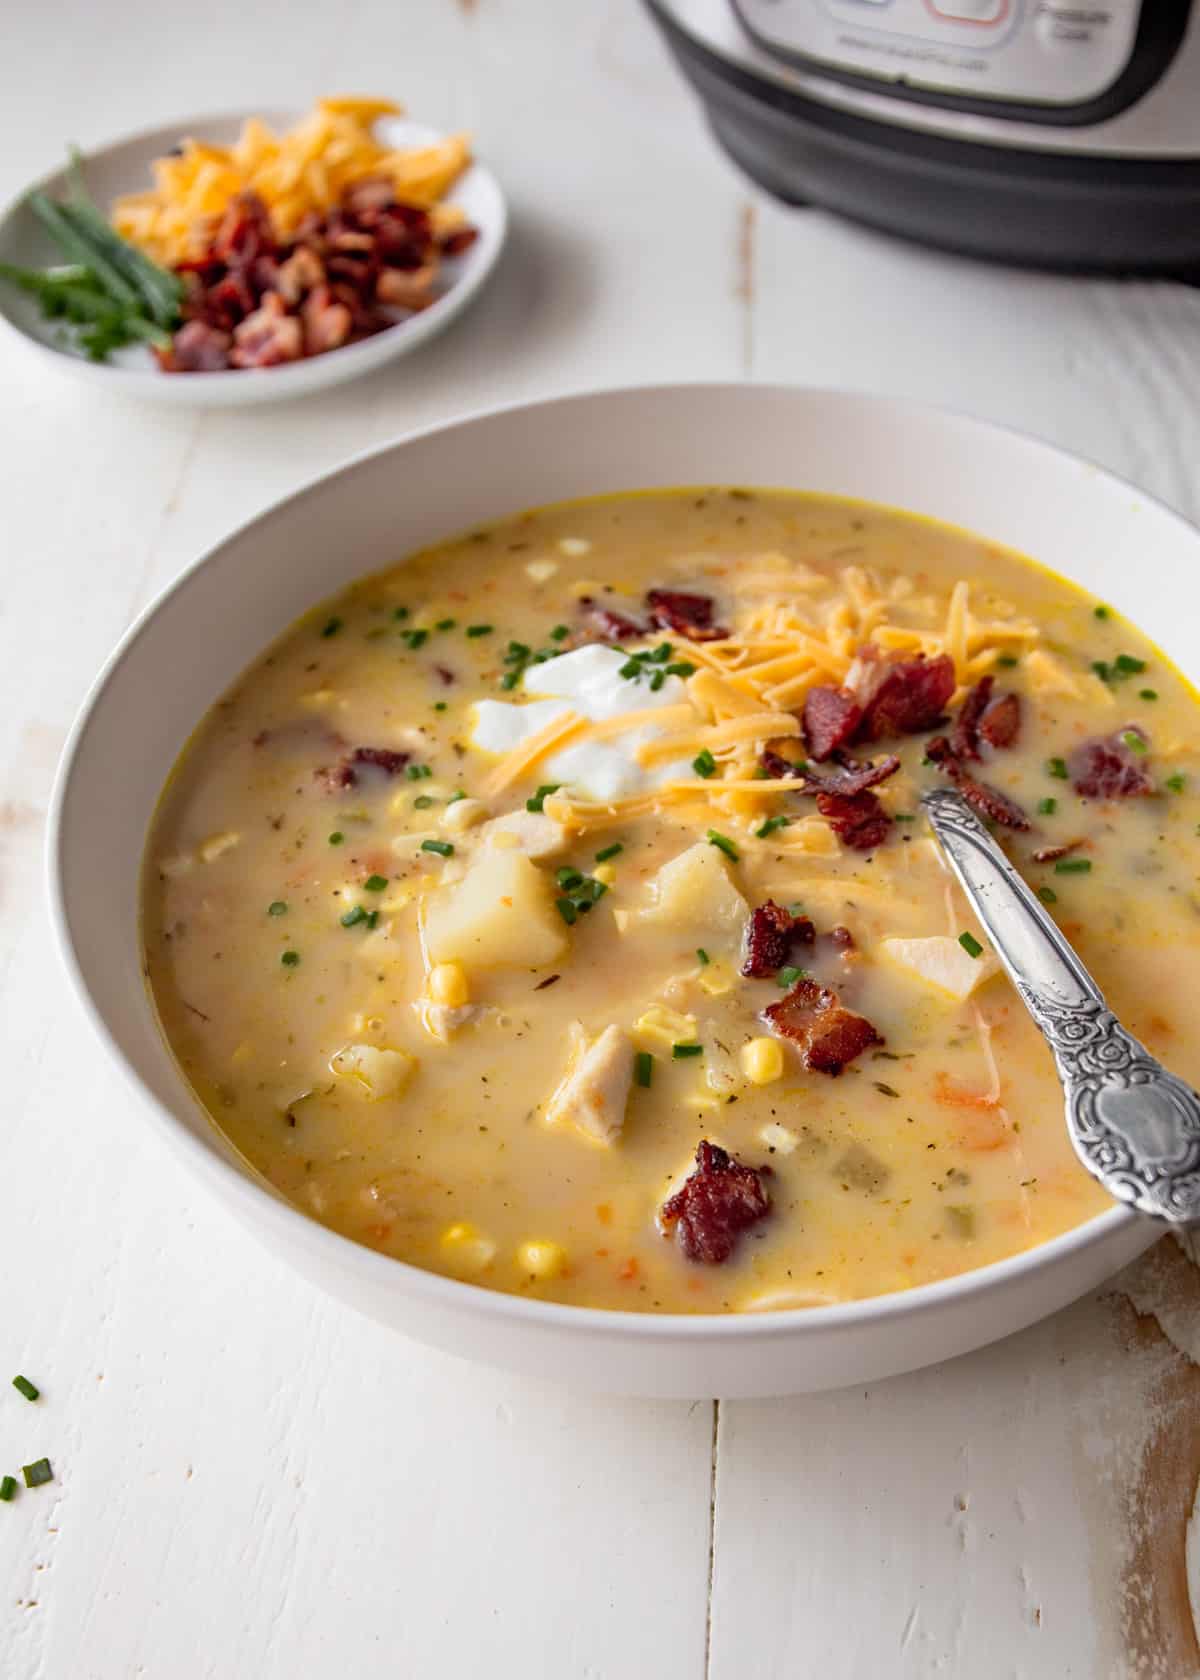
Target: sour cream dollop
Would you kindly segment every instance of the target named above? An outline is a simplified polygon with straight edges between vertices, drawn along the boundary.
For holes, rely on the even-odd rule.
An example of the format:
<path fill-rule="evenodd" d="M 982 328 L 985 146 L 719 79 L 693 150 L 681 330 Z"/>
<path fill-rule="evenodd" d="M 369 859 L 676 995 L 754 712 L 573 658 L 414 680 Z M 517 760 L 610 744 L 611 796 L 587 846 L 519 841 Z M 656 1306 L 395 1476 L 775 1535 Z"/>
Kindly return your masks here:
<path fill-rule="evenodd" d="M 471 741 L 479 749 L 500 756 L 511 751 L 555 719 L 571 711 L 597 722 L 631 713 L 677 705 L 686 700 L 685 684 L 679 677 L 669 676 L 657 691 L 644 678 L 636 681 L 619 675 L 629 656 L 595 643 L 567 652 L 543 663 L 527 667 L 520 687 L 529 698 L 524 704 L 489 700 L 476 702 Z M 644 723 L 603 741 L 584 741 L 564 747 L 544 761 L 545 778 L 602 803 L 646 792 L 690 772 L 689 760 L 680 759 L 647 768 L 637 762 L 636 748 L 664 733 L 652 723 Z"/>

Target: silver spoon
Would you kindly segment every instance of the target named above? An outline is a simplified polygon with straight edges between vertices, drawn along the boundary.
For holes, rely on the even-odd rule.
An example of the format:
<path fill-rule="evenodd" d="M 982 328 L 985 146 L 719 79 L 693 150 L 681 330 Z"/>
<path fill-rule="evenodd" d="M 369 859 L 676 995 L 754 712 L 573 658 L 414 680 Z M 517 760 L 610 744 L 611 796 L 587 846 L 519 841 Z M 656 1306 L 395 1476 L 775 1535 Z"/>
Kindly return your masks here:
<path fill-rule="evenodd" d="M 1117 1020 L 1079 958 L 961 794 L 949 787 L 926 792 L 920 801 L 952 866 L 1018 993 L 1052 1050 L 1064 1090 L 1067 1128 L 1082 1165 L 1114 1196 L 1145 1213 L 1181 1226 L 1200 1221 L 1200 1095 L 1165 1069 Z"/>

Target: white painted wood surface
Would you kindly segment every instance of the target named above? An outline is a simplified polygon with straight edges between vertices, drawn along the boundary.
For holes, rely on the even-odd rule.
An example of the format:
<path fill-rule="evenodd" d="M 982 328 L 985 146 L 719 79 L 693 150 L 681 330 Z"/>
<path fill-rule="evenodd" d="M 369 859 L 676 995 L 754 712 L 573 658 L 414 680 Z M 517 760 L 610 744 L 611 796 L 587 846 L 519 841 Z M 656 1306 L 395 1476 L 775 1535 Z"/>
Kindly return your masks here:
<path fill-rule="evenodd" d="M 127 407 L 43 374 L 5 346 L 0 365 L 0 1039 L 7 1073 L 0 1143 L 0 1471 L 49 1453 L 57 1479 L 0 1510 L 0 1674 L 7 1680 L 280 1680 L 334 1675 L 572 1680 L 776 1677 L 1189 1677 L 1200 1673 L 1185 1581 L 1184 1536 L 1200 1466 L 1200 1316 L 1192 1258 L 1164 1244 L 1113 1290 L 1002 1346 L 865 1392 L 718 1407 L 597 1402 L 432 1356 L 318 1298 L 228 1224 L 130 1117 L 55 968 L 42 901 L 40 846 L 54 759 L 91 676 L 128 620 L 184 563 L 248 515 L 364 444 L 476 406 L 592 384 L 741 375 L 884 389 L 972 410 L 1045 435 L 1127 474 L 1194 516 L 1200 511 L 1195 369 L 1200 365 L 1200 295 L 1172 287 L 1058 280 L 984 269 L 764 202 L 720 159 L 646 20 L 629 0 L 266 0 L 187 7 L 164 0 L 61 0 L 4 14 L 0 194 L 10 195 L 76 138 L 85 145 L 192 111 L 296 102 L 333 89 L 400 91 L 421 119 L 470 126 L 512 196 L 513 244 L 491 289 L 453 333 L 389 372 L 292 409 L 207 417 Z M 30 1407 L 6 1383 L 20 1369 L 45 1389 Z"/>

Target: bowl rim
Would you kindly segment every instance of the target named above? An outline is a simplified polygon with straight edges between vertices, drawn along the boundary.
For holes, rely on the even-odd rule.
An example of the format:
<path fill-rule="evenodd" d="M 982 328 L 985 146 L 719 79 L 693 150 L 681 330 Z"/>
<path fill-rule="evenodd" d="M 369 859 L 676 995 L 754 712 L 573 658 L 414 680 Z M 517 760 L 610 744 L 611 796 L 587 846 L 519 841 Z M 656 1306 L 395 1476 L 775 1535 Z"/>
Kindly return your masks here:
<path fill-rule="evenodd" d="M 336 362 L 343 380 L 368 372 L 398 349 L 401 342 L 395 335 L 406 329 L 414 351 L 435 328 L 426 327 L 414 337 L 411 317 L 370 336 L 313 357 L 268 368 L 226 369 L 204 375 L 204 401 L 220 407 L 219 396 L 233 405 L 263 396 L 263 375 L 273 375 L 269 388 L 281 398 L 301 394 L 300 385 L 312 377 L 312 362 L 347 356 Z M 450 325 L 441 306 L 453 300 L 454 313 L 466 306 L 490 277 L 508 240 L 508 200 L 495 175 L 472 147 L 470 163 L 461 180 L 476 171 L 476 180 L 495 198 L 495 219 L 482 233 L 483 259 L 456 278 L 423 314 L 436 314 L 436 323 Z M 243 123 L 252 115 L 276 126 L 297 121 L 305 113 L 290 107 L 275 107 L 261 111 L 229 110 L 196 113 L 162 124 L 147 126 L 88 147 L 82 151 L 83 166 L 107 154 L 135 146 L 161 145 L 167 149 L 192 133 L 222 125 Z M 55 367 L 68 363 L 76 374 L 108 383 L 111 389 L 144 395 L 166 376 L 152 366 L 140 367 L 94 361 L 52 344 L 27 331 L 0 300 L 0 330 L 12 335 L 29 353 L 48 358 Z M 32 192 L 48 192 L 65 174 L 61 165 L 26 183 L 0 209 L 0 233 L 13 221 Z M 403 123 L 428 138 L 443 137 L 447 131 L 410 117 L 405 109 L 385 119 Z M 239 383 L 233 388 L 229 382 L 235 375 Z M 246 383 L 246 374 L 259 376 Z"/>
<path fill-rule="evenodd" d="M 690 1344 L 717 1340 L 756 1341 L 860 1330 L 877 1323 L 924 1316 L 988 1296 L 1053 1263 L 1074 1258 L 1137 1224 L 1161 1225 L 1121 1202 L 1062 1233 L 1016 1254 L 928 1284 L 844 1302 L 770 1310 L 695 1314 L 588 1307 L 522 1296 L 439 1274 L 370 1248 L 324 1225 L 275 1192 L 248 1162 L 242 1167 L 187 1128 L 144 1082 L 124 1053 L 88 985 L 71 933 L 64 873 L 64 815 L 75 764 L 94 713 L 112 677 L 168 601 L 187 590 L 199 573 L 227 547 L 251 537 L 256 528 L 310 497 L 319 496 L 335 480 L 405 446 L 520 413 L 601 402 L 705 394 L 716 399 L 750 391 L 777 398 L 831 399 L 1001 436 L 1055 457 L 1064 465 L 1089 467 L 1102 480 L 1133 493 L 1199 543 L 1200 529 L 1164 502 L 1099 463 L 1023 430 L 948 407 L 852 388 L 757 382 L 697 380 L 594 387 L 476 408 L 428 426 L 416 427 L 355 452 L 241 522 L 182 569 L 134 618 L 87 689 L 62 750 L 48 809 L 45 850 L 45 885 L 54 941 L 75 996 L 108 1054 L 172 1148 L 191 1162 L 200 1177 L 242 1206 L 254 1232 L 273 1223 L 323 1254 L 336 1270 L 360 1268 L 383 1287 L 424 1296 L 429 1304 L 504 1320 L 532 1330 L 566 1330 L 593 1337 L 664 1338 Z M 215 1126 L 176 1068 L 179 1088 Z"/>

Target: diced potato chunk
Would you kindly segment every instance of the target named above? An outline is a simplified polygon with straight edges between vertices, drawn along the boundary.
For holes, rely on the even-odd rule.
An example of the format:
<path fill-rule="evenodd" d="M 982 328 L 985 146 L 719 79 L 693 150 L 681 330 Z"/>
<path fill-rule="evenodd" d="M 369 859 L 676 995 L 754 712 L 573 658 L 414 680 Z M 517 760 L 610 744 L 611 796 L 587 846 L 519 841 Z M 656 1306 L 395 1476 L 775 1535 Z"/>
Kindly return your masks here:
<path fill-rule="evenodd" d="M 740 939 L 749 906 L 733 882 L 727 862 L 718 848 L 706 842 L 698 842 L 661 867 L 651 885 L 652 902 L 639 913 L 639 920 L 710 950 L 718 942 L 731 946 Z"/>
<path fill-rule="evenodd" d="M 417 1059 L 406 1052 L 363 1044 L 351 1044 L 336 1053 L 329 1062 L 332 1071 L 370 1100 L 395 1097 L 401 1094 L 417 1068 Z"/>
<path fill-rule="evenodd" d="M 489 821 L 481 830 L 481 837 L 485 843 L 499 848 L 519 850 L 533 861 L 560 854 L 566 848 L 567 840 L 565 829 L 551 817 L 542 813 L 516 810 Z"/>
<path fill-rule="evenodd" d="M 541 967 L 558 959 L 568 946 L 565 925 L 555 909 L 551 883 L 522 851 L 486 847 L 479 852 L 462 879 L 429 895 L 424 924 L 425 951 L 431 964 L 459 962 L 469 971 L 501 967 Z"/>
<path fill-rule="evenodd" d="M 597 1142 L 609 1144 L 621 1133 L 632 1079 L 634 1060 L 633 1047 L 628 1034 L 616 1025 L 609 1025 L 589 1047 L 581 1025 L 573 1025 L 575 1047 L 567 1072 L 546 1106 L 545 1117 L 550 1125 L 569 1123 Z"/>
<path fill-rule="evenodd" d="M 994 952 L 986 948 L 980 957 L 972 957 L 957 940 L 948 936 L 933 936 L 922 938 L 894 938 L 881 940 L 879 949 L 889 960 L 944 996 L 962 1001 L 998 971 L 999 964 Z"/>

